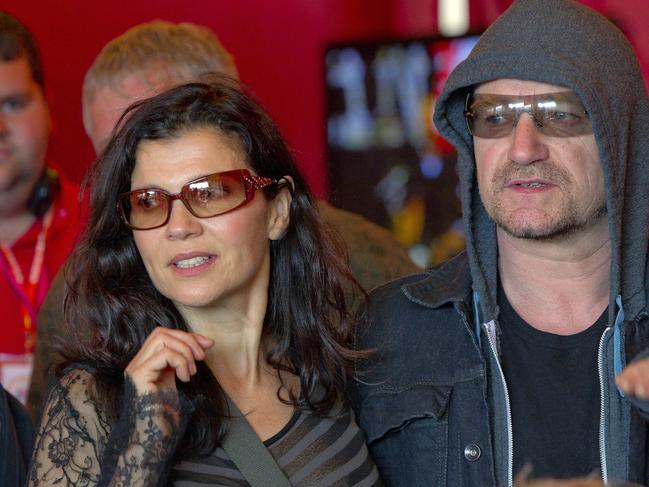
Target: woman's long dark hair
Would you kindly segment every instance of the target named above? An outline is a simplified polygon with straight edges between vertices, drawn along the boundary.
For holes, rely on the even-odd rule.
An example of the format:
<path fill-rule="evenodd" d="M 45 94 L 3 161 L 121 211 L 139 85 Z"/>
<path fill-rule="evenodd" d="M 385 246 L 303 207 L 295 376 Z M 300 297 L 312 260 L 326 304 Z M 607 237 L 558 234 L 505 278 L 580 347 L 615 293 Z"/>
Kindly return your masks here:
<path fill-rule="evenodd" d="M 269 297 L 263 330 L 273 345 L 266 358 L 277 370 L 289 370 L 299 376 L 302 396 L 289 398 L 294 405 L 323 414 L 329 411 L 336 399 L 343 397 L 350 364 L 359 354 L 348 348 L 351 331 L 342 284 L 347 279 L 353 281 L 340 247 L 320 218 L 309 190 L 277 126 L 245 89 L 231 81 L 213 78 L 208 81 L 186 84 L 134 105 L 124 116 L 119 130 L 89 172 L 90 210 L 87 228 L 72 256 L 67 277 L 69 288 L 65 303 L 65 321 L 80 331 L 78 336 L 90 335 L 90 339 L 60 350 L 67 361 L 58 370 L 74 365 L 88 369 L 96 379 L 95 399 L 106 405 L 109 417 L 117 418 L 119 411 L 118 391 L 122 385 L 124 370 L 156 325 L 187 331 L 187 325 L 170 300 L 159 293 L 149 278 L 134 242 L 133 235 L 120 218 L 116 207 L 117 195 L 129 190 L 136 152 L 140 141 L 174 139 L 193 129 L 211 127 L 239 142 L 249 164 L 257 174 L 275 179 L 290 175 L 294 183 L 289 226 L 284 236 L 270 244 L 271 262 Z M 223 433 L 224 395 L 208 367 L 199 362 L 198 372 L 189 383 L 177 382 L 179 388 L 190 400 L 199 399 L 178 452 L 183 456 L 208 453 L 217 445 Z"/>

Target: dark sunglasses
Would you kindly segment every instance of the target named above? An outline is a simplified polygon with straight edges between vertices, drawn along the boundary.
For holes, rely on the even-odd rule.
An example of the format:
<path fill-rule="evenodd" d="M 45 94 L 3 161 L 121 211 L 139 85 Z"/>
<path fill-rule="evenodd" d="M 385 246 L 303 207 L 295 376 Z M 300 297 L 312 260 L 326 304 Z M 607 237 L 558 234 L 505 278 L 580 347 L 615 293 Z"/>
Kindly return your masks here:
<path fill-rule="evenodd" d="M 252 175 L 247 169 L 239 169 L 206 175 L 191 181 L 182 186 L 181 191 L 173 195 L 161 189 L 149 188 L 136 189 L 119 195 L 117 205 L 121 216 L 127 226 L 134 230 L 147 230 L 162 227 L 169 221 L 173 200 L 180 200 L 191 214 L 199 218 L 208 218 L 227 213 L 243 206 L 252 200 L 256 191 L 277 184 L 277 189 L 286 183 L 279 182 L 270 178 Z"/>
<path fill-rule="evenodd" d="M 467 96 L 464 113 L 469 131 L 473 136 L 481 138 L 502 138 L 508 136 L 517 124 L 521 115 L 526 112 L 532 117 L 539 132 L 549 137 L 569 137 L 592 134 L 592 125 L 588 114 L 579 98 L 574 92 L 566 91 L 565 92 L 549 93 L 524 96 L 517 95 L 471 94 Z"/>

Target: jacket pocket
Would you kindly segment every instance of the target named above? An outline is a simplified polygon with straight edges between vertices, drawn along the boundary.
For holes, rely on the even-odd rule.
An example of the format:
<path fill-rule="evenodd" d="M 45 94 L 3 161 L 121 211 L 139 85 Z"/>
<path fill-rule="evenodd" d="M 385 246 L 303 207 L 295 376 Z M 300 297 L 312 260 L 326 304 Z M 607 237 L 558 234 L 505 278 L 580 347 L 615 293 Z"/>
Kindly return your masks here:
<path fill-rule="evenodd" d="M 360 423 L 366 434 L 369 448 L 387 486 L 446 486 L 446 480 L 448 445 L 448 420 L 447 409 L 452 390 L 452 385 L 418 385 L 399 392 L 378 392 L 365 398 L 362 405 Z"/>

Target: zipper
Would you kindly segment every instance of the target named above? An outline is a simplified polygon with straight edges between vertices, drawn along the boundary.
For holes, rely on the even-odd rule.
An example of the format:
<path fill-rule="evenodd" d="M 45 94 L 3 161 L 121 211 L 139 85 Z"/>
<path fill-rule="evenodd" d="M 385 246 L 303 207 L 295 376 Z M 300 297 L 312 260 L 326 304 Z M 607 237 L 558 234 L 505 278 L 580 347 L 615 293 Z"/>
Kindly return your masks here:
<path fill-rule="evenodd" d="M 600 416 L 599 439 L 599 448 L 601 469 L 602 479 L 604 484 L 608 483 L 607 461 L 606 456 L 605 433 L 605 425 L 606 421 L 605 414 L 605 378 L 606 376 L 604 368 L 604 341 L 607 334 L 611 328 L 607 327 L 601 337 L 598 349 L 598 373 L 600 385 Z"/>
<path fill-rule="evenodd" d="M 498 356 L 496 344 L 495 329 L 495 323 L 493 320 L 484 324 L 486 329 L 490 346 L 495 358 L 502 383 L 504 392 L 507 422 L 508 454 L 507 481 L 507 486 L 512 487 L 513 483 L 513 429 L 509 394 L 507 385 L 505 378 Z"/>

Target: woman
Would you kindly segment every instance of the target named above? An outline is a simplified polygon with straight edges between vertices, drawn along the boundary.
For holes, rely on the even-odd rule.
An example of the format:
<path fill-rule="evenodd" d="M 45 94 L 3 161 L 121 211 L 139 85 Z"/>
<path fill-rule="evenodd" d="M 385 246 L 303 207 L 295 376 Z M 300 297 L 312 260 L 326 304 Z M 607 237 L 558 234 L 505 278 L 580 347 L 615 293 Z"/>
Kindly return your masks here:
<path fill-rule="evenodd" d="M 135 106 L 91 171 L 91 211 L 87 230 L 68 267 L 75 270 L 66 300 L 66 321 L 80 331 L 91 330 L 92 340 L 64 351 L 68 362 L 47 403 L 30 474 L 30 485 L 111 485 L 148 486 L 181 483 L 185 485 L 249 485 L 221 446 L 231 413 L 227 397 L 236 405 L 293 485 L 378 485 L 378 475 L 354 420 L 340 405 L 350 364 L 358 355 L 346 347 L 350 333 L 340 280 L 350 275 L 316 213 L 308 188 L 276 126 L 246 93 L 226 81 L 182 85 Z"/>

